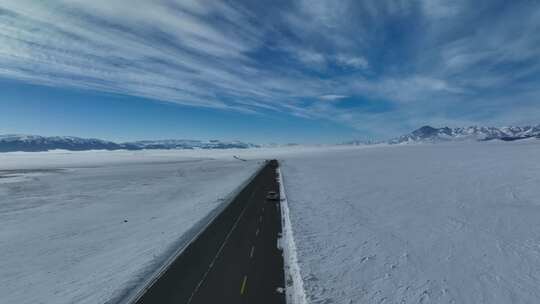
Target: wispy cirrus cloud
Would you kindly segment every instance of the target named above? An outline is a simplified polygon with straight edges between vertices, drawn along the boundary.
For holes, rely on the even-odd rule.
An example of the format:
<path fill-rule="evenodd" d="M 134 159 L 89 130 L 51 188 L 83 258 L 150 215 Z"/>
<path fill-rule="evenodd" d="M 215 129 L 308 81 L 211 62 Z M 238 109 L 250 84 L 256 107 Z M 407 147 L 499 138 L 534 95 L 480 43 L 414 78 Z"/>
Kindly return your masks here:
<path fill-rule="evenodd" d="M 43 85 L 89 89 L 143 97 L 185 105 L 262 114 L 269 112 L 286 113 L 308 118 L 332 120 L 376 136 L 398 133 L 421 121 L 461 122 L 476 121 L 519 121 L 524 109 L 537 110 L 539 103 L 536 86 L 540 80 L 540 40 L 536 34 L 540 29 L 540 5 L 525 1 L 508 2 L 418 1 L 329 1 L 323 0 L 282 2 L 137 0 L 53 1 L 8 0 L 0 3 L 0 76 Z M 459 120 L 473 109 L 478 112 L 485 108 L 486 115 Z"/>
<path fill-rule="evenodd" d="M 326 94 L 328 95 L 323 95 L 319 97 L 321 100 L 334 101 L 346 98 L 349 96 L 344 95 L 330 94 Z"/>

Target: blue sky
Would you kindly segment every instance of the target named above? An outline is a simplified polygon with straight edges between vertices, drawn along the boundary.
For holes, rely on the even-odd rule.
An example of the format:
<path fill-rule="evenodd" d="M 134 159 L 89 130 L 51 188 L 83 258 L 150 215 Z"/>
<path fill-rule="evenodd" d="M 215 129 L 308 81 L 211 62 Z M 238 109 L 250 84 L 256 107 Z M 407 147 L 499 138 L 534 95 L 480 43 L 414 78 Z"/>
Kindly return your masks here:
<path fill-rule="evenodd" d="M 118 140 L 165 138 L 237 139 L 261 143 L 270 142 L 331 143 L 356 138 L 386 138 L 402 134 L 425 124 L 457 126 L 476 125 L 519 125 L 540 124 L 540 2 L 534 1 L 351 0 L 241 1 L 188 0 L 184 1 L 97 0 L 47 1 L 7 0 L 0 3 L 0 133 L 30 133 L 48 135 L 70 135 Z"/>

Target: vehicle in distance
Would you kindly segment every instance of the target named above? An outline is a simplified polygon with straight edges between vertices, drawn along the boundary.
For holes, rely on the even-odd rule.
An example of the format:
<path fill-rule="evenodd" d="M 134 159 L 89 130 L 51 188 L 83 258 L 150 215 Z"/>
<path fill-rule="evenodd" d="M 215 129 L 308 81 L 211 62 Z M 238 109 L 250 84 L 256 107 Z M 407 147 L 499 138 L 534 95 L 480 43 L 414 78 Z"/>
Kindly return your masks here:
<path fill-rule="evenodd" d="M 266 199 L 272 201 L 274 201 L 278 200 L 278 194 L 274 191 L 269 191 L 266 196 Z"/>

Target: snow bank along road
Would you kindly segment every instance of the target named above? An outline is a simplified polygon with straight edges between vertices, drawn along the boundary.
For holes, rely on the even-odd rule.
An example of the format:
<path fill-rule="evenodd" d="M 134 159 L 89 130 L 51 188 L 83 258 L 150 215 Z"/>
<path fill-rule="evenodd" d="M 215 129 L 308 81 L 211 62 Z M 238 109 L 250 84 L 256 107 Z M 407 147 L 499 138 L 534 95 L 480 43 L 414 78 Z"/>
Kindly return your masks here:
<path fill-rule="evenodd" d="M 216 303 L 247 303 L 274 304 L 285 303 L 284 295 L 276 290 L 284 285 L 284 271 L 282 254 L 278 247 L 278 236 L 281 232 L 281 215 L 279 202 L 265 200 L 265 196 L 268 191 L 280 192 L 276 177 L 277 161 L 270 161 L 260 173 L 230 204 L 178 257 L 154 282 L 133 299 L 137 304 L 168 303 L 184 303 L 193 304 Z"/>

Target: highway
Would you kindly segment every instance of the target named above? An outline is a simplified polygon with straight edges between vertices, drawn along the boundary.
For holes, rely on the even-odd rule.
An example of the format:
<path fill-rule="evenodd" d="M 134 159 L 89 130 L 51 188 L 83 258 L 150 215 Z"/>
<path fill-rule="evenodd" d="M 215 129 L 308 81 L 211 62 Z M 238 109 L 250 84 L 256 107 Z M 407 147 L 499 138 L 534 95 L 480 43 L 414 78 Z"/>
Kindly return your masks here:
<path fill-rule="evenodd" d="M 214 303 L 271 303 L 276 304 L 285 303 L 284 293 L 279 291 L 284 286 L 283 257 L 281 251 L 277 248 L 278 236 L 281 232 L 281 217 L 279 201 L 267 201 L 265 198 L 268 191 L 280 192 L 276 176 L 277 161 L 273 160 L 267 163 L 257 176 L 248 184 L 230 204 L 178 257 L 163 274 L 136 299 L 135 303 L 141 304 L 162 303 L 186 303 L 191 304 Z"/>

